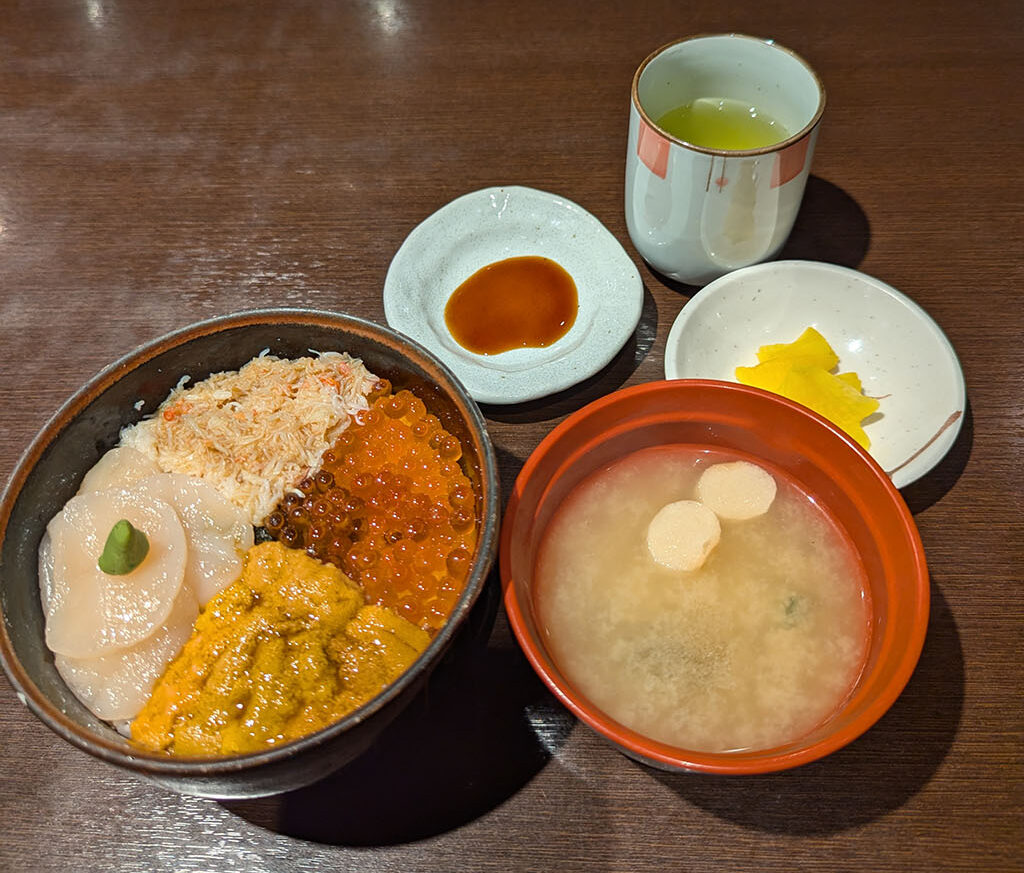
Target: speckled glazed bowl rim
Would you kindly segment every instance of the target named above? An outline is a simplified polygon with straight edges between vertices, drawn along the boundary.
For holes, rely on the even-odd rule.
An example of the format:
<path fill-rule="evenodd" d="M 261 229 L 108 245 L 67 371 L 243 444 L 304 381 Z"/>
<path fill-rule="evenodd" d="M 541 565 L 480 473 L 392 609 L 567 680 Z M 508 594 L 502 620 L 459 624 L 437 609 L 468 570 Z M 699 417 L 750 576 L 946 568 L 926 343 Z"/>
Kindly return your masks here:
<path fill-rule="evenodd" d="M 482 513 L 477 556 L 464 590 L 446 623 L 411 667 L 375 698 L 337 722 L 317 732 L 266 751 L 219 757 L 167 756 L 138 749 L 103 738 L 66 716 L 34 683 L 20 663 L 7 630 L 6 605 L 0 598 L 0 661 L 19 699 L 46 725 L 71 744 L 103 760 L 154 777 L 204 777 L 239 773 L 295 757 L 328 743 L 367 720 L 403 693 L 443 652 L 476 601 L 496 557 L 500 500 L 496 458 L 481 412 L 452 372 L 424 347 L 393 330 L 361 318 L 320 310 L 293 308 L 251 310 L 212 318 L 175 330 L 146 343 L 107 366 L 70 397 L 47 422 L 22 455 L 0 497 L 0 543 L 2 547 L 11 512 L 34 466 L 72 420 L 127 373 L 196 338 L 249 326 L 298 325 L 341 331 L 371 340 L 383 340 L 424 369 L 452 395 L 469 429 L 475 433 L 483 450 L 480 460 L 481 487 L 487 502 Z"/>
<path fill-rule="evenodd" d="M 788 769 L 817 760 L 845 746 L 869 729 L 893 705 L 914 671 L 922 649 L 929 616 L 930 586 L 923 546 L 911 513 L 887 475 L 855 441 L 818 414 L 775 394 L 746 386 L 713 380 L 682 379 L 652 382 L 621 389 L 592 402 L 568 417 L 548 434 L 526 461 L 509 496 L 502 527 L 499 560 L 505 607 L 512 630 L 534 670 L 565 707 L 632 759 L 661 770 L 730 775 L 760 774 Z M 694 751 L 655 741 L 621 724 L 596 707 L 564 677 L 532 628 L 534 591 L 526 592 L 530 603 L 525 603 L 513 574 L 511 548 L 518 512 L 536 509 L 519 507 L 530 482 L 557 451 L 565 436 L 597 413 L 640 395 L 673 394 L 675 402 L 684 406 L 686 391 L 720 391 L 742 403 L 744 396 L 774 405 L 781 414 L 812 419 L 813 425 L 829 432 L 825 438 L 840 441 L 857 456 L 852 459 L 859 475 L 883 490 L 886 500 L 902 521 L 899 533 L 906 539 L 914 578 L 898 580 L 912 617 L 910 633 L 898 640 L 887 628 L 879 637 L 889 653 L 888 671 L 875 664 L 876 673 L 889 675 L 857 718 L 811 743 L 801 744 L 801 740 L 771 749 L 716 753 Z M 595 437 L 581 439 L 558 463 L 556 477 L 598 446 L 604 435 Z M 864 676 L 829 721 L 836 719 L 855 699 Z M 537 487 L 541 503 L 553 477 Z M 616 427 L 615 436 L 629 429 L 628 423 Z"/>

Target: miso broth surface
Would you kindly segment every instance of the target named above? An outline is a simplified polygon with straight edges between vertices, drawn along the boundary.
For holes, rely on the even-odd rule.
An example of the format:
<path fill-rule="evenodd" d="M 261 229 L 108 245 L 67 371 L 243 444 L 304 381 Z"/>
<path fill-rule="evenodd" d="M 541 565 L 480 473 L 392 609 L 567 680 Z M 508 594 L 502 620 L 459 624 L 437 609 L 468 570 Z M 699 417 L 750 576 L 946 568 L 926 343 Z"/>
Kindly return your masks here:
<path fill-rule="evenodd" d="M 579 691 L 611 717 L 644 735 L 672 745 L 706 752 L 765 748 L 795 740 L 826 719 L 845 698 L 863 667 L 868 631 L 863 573 L 841 532 L 810 498 L 768 466 L 778 485 L 778 496 L 765 516 L 743 521 L 722 520 L 722 538 L 702 568 L 690 573 L 669 570 L 653 562 L 646 545 L 647 526 L 659 509 L 672 501 L 695 498 L 696 480 L 709 464 L 740 459 L 737 455 L 683 445 L 642 450 L 590 476 L 569 495 L 552 520 L 537 556 L 538 610 L 551 653 L 560 669 Z"/>

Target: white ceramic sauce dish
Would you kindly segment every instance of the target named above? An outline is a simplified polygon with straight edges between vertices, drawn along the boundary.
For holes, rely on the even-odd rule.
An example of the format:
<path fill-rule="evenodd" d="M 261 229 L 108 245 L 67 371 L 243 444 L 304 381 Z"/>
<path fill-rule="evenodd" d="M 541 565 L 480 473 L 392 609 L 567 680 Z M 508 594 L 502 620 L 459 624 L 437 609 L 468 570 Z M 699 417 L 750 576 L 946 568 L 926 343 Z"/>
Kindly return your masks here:
<path fill-rule="evenodd" d="M 383 299 L 387 324 L 428 348 L 454 372 L 474 399 L 481 403 L 512 404 L 533 400 L 563 390 L 591 376 L 608 364 L 633 333 L 641 315 L 644 288 L 636 265 L 617 240 L 599 220 L 576 203 L 557 195 L 522 186 L 486 188 L 461 196 L 429 216 L 410 233 L 393 258 L 385 280 Z M 445 321 L 445 307 L 453 292 L 469 277 L 485 266 L 510 258 L 529 256 L 549 258 L 567 271 L 575 282 L 578 298 L 577 319 L 565 335 L 547 347 L 521 347 L 493 355 L 476 354 L 461 346 L 453 337 Z"/>

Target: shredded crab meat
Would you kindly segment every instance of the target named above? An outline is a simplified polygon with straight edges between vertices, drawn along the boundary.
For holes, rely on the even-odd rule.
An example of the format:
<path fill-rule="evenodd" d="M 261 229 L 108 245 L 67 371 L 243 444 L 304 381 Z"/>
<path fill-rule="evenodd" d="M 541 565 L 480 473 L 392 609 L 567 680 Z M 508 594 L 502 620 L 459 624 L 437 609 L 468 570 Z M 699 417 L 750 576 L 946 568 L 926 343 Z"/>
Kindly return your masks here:
<path fill-rule="evenodd" d="M 359 360 L 343 353 L 327 352 L 311 357 L 284 359 L 263 353 L 238 370 L 214 374 L 189 388 L 185 377 L 152 416 L 122 431 L 121 443 L 151 456 L 164 472 L 182 473 L 202 478 L 247 512 L 255 526 L 261 523 L 285 494 L 319 466 L 322 456 L 349 424 L 351 415 L 368 407 L 366 396 L 376 379 Z"/>

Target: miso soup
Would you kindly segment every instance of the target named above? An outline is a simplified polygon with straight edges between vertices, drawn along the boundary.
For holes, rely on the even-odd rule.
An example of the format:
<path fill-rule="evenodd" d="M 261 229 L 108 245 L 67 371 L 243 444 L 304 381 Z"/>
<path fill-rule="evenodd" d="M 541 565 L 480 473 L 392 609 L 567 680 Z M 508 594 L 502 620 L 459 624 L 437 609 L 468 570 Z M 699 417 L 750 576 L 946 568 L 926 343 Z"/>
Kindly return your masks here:
<path fill-rule="evenodd" d="M 863 668 L 869 633 L 869 607 L 865 575 L 844 533 L 811 497 L 777 470 L 755 459 L 708 448 L 681 445 L 643 449 L 593 474 L 574 489 L 557 510 L 541 542 L 536 565 L 538 614 L 551 656 L 568 680 L 606 715 L 645 736 L 678 747 L 707 752 L 769 748 L 798 739 L 826 720 L 847 697 Z M 720 538 L 700 569 L 691 571 L 672 570 L 656 562 L 648 548 L 647 529 L 654 516 L 668 503 L 695 499 L 699 475 L 711 465 L 743 459 L 756 463 L 774 476 L 778 490 L 765 515 L 743 520 L 720 519 Z"/>

